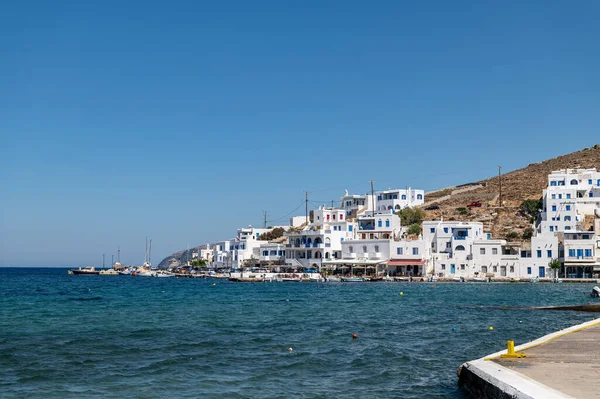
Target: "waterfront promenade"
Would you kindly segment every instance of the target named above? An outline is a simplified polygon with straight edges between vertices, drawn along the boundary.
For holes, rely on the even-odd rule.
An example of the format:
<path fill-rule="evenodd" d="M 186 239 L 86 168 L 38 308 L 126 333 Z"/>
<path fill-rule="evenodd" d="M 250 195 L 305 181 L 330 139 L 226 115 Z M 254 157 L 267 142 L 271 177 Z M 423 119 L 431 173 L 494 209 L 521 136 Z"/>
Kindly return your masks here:
<path fill-rule="evenodd" d="M 599 377 L 600 367 L 600 318 L 546 336 L 515 348 L 516 353 L 523 353 L 527 356 L 520 358 L 502 358 L 501 354 L 507 354 L 506 350 L 463 364 L 459 370 L 459 380 L 461 385 L 475 397 L 488 398 L 600 398 L 600 381 Z"/>

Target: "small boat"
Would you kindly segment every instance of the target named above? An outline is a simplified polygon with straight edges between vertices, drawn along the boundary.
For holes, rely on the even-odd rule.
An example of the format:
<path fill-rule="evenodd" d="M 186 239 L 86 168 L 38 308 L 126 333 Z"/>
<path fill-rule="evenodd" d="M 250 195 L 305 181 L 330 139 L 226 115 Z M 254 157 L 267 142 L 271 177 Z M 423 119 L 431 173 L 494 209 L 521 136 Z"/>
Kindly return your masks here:
<path fill-rule="evenodd" d="M 474 282 L 487 282 L 487 279 L 482 277 L 475 277 L 471 280 Z"/>
<path fill-rule="evenodd" d="M 331 276 L 327 276 L 325 280 L 327 282 L 341 282 L 341 280 L 338 276 L 334 276 L 332 274 Z"/>
<path fill-rule="evenodd" d="M 101 271 L 97 271 L 96 272 L 95 267 L 91 266 L 82 269 L 81 267 L 78 269 L 73 269 L 69 270 L 73 273 L 70 274 L 77 275 L 99 275 Z"/>
<path fill-rule="evenodd" d="M 464 278 L 462 277 L 454 277 L 453 276 L 452 281 L 457 282 L 463 282 L 464 280 Z"/>
<path fill-rule="evenodd" d="M 160 270 L 154 273 L 154 277 L 161 278 L 175 277 L 175 274 L 164 270 Z"/>
<path fill-rule="evenodd" d="M 341 280 L 343 282 L 362 282 L 363 280 L 363 279 L 359 277 L 355 277 L 353 276 L 351 277 L 342 277 Z"/>
<path fill-rule="evenodd" d="M 99 275 L 115 276 L 120 275 L 118 274 L 120 273 L 113 269 L 104 269 L 99 272 Z"/>

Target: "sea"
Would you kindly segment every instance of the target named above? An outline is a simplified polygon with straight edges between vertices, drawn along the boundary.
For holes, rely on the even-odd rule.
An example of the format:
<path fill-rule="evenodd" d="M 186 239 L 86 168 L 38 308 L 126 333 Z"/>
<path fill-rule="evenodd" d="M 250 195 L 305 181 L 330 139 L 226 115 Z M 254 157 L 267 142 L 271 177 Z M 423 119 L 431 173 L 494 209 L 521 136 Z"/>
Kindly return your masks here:
<path fill-rule="evenodd" d="M 467 398 L 457 384 L 457 369 L 462 363 L 503 349 L 510 338 L 518 345 L 557 330 L 594 319 L 594 313 L 532 310 L 528 306 L 586 304 L 594 284 L 504 283 L 237 283 L 212 279 L 186 279 L 119 276 L 77 276 L 59 268 L 0 268 L 0 398 Z"/>

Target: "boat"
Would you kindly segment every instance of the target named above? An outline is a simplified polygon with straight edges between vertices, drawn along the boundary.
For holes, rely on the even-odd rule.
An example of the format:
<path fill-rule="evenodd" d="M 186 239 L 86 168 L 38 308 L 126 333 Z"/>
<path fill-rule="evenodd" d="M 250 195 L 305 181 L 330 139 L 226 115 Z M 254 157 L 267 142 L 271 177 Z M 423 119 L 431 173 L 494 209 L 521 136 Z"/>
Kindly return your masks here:
<path fill-rule="evenodd" d="M 457 282 L 462 282 L 464 281 L 463 277 L 454 277 L 453 276 L 452 281 Z"/>
<path fill-rule="evenodd" d="M 78 269 L 71 269 L 71 274 L 76 275 L 99 275 L 101 271 L 96 271 L 94 266 L 89 266 L 87 267 L 82 269 L 81 267 Z"/>
<path fill-rule="evenodd" d="M 165 270 L 159 270 L 155 272 L 154 273 L 154 277 L 161 278 L 175 277 L 175 274 L 167 271 Z"/>
<path fill-rule="evenodd" d="M 363 280 L 363 279 L 359 277 L 352 276 L 350 277 L 342 277 L 341 280 L 343 282 L 362 282 Z"/>
<path fill-rule="evenodd" d="M 475 277 L 471 280 L 474 282 L 487 282 L 487 279 L 482 277 Z"/>
<path fill-rule="evenodd" d="M 104 269 L 99 272 L 99 275 L 115 276 L 120 275 L 118 274 L 120 273 L 113 269 Z"/>

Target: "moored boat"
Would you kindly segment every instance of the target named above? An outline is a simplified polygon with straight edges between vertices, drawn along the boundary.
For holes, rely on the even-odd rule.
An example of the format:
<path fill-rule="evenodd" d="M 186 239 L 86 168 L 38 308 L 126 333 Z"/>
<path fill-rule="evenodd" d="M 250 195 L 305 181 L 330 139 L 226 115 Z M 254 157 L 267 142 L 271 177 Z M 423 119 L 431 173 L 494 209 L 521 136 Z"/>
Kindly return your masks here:
<path fill-rule="evenodd" d="M 82 269 L 81 267 L 78 269 L 71 269 L 71 274 L 76 275 L 96 275 L 100 274 L 100 271 L 95 271 L 95 267 L 91 266 Z"/>

